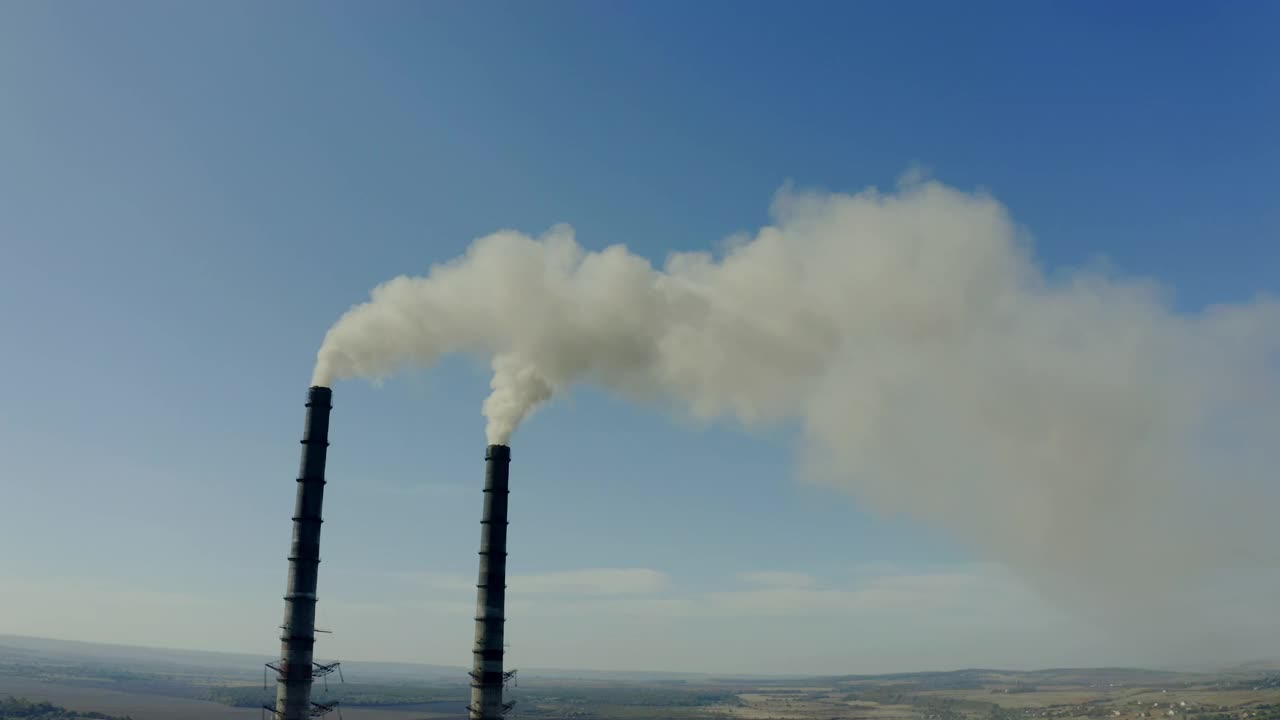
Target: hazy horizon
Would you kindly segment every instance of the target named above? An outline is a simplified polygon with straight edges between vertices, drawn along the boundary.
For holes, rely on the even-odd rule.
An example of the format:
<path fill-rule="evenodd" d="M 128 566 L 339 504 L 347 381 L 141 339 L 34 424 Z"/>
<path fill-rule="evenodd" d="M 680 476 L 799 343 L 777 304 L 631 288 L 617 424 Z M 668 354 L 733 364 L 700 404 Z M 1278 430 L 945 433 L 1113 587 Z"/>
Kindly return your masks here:
<path fill-rule="evenodd" d="M 1223 665 L 1111 666 L 1032 666 L 1020 668 L 975 666 L 953 667 L 937 669 L 896 669 L 863 673 L 720 673 L 713 668 L 701 671 L 680 671 L 641 667 L 604 670 L 582 667 L 539 667 L 521 668 L 526 675 L 544 673 L 584 673 L 584 676 L 560 675 L 555 677 L 575 678 L 594 675 L 609 676 L 632 674 L 649 678 L 654 676 L 762 679 L 811 678 L 829 676 L 872 676 L 961 672 L 978 670 L 1034 673 L 1067 670 L 1093 670 L 1126 669 L 1181 673 L 1213 673 L 1239 670 L 1259 665 L 1280 669 L 1280 655 L 1248 659 Z M 212 655 L 249 661 L 274 658 L 274 654 L 173 647 L 106 643 L 54 637 L 0 634 L 0 647 L 13 647 L 10 643 L 18 641 L 21 647 L 43 652 L 52 652 L 50 646 L 74 646 L 79 648 L 130 651 L 130 659 L 146 659 L 136 651 L 163 653 L 189 653 L 197 656 Z M 318 660 L 326 662 L 340 661 L 349 665 L 378 665 L 429 668 L 436 672 L 447 671 L 450 677 L 456 672 L 458 682 L 464 682 L 466 663 L 440 664 L 411 661 L 396 661 L 377 658 L 342 658 L 317 656 Z M 245 672 L 256 673 L 256 666 L 244 666 Z"/>

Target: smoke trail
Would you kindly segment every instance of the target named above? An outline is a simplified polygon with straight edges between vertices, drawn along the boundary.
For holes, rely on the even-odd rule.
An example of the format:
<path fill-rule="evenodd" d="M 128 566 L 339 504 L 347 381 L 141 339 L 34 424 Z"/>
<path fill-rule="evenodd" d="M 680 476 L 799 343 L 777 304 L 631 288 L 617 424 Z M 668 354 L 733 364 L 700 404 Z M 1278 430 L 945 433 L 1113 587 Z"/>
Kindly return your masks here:
<path fill-rule="evenodd" d="M 536 407 L 551 398 L 554 389 L 538 373 L 536 368 L 520 360 L 517 355 L 503 354 L 493 357 L 493 379 L 491 385 L 492 392 L 484 403 L 483 412 L 488 419 L 486 433 L 491 444 L 507 444 L 511 435 L 519 424 Z"/>
<path fill-rule="evenodd" d="M 1048 590 L 1097 594 L 1104 602 L 1134 591 L 1159 592 L 1201 569 L 1262 561 L 1271 526 L 1260 510 L 1280 449 L 1269 434 L 1280 428 L 1280 393 L 1275 360 L 1280 351 L 1280 305 L 1269 299 L 1178 314 L 1154 283 L 1089 269 L 1049 277 L 1037 264 L 1002 206 L 987 195 L 961 192 L 934 182 L 913 182 L 888 195 L 871 190 L 853 195 L 781 191 L 773 207 L 774 224 L 728 244 L 721 255 L 691 253 L 672 255 L 661 271 L 620 246 L 585 252 L 565 225 L 536 238 L 505 231 L 476 240 L 463 258 L 432 268 L 425 277 L 399 277 L 382 285 L 334 324 L 319 353 L 316 384 L 346 377 L 382 377 L 407 366 L 428 366 L 447 353 L 473 353 L 494 357 L 493 393 L 485 404 L 490 443 L 505 443 L 524 416 L 574 383 L 591 382 L 639 398 L 661 398 L 701 419 L 729 418 L 750 425 L 799 418 L 818 460 L 803 468 L 808 476 L 848 490 L 874 507 L 942 527 L 978 551 L 1007 564 Z"/>

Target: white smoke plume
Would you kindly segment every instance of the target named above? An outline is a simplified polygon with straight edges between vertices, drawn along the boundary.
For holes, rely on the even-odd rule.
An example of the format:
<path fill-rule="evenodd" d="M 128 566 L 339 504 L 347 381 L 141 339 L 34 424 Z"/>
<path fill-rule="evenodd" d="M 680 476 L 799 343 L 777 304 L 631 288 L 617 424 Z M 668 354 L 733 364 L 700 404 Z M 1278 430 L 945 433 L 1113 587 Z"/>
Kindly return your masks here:
<path fill-rule="evenodd" d="M 518 424 L 542 403 L 576 383 L 592 383 L 638 398 L 664 400 L 702 420 L 731 419 L 749 426 L 798 419 L 810 444 L 804 474 L 847 490 L 869 505 L 939 527 L 1054 593 L 1113 598 L 1126 593 L 1161 593 L 1201 570 L 1272 563 L 1267 501 L 1280 453 L 1275 434 L 1280 428 L 1280 305 L 1268 298 L 1180 314 L 1157 284 L 1097 269 L 1048 274 L 1035 262 L 1028 243 L 1000 204 L 989 196 L 915 180 L 888 194 L 870 190 L 853 195 L 781 191 L 773 207 L 773 225 L 727 243 L 721 253 L 676 253 L 659 269 L 620 246 L 586 252 L 565 225 L 536 238 L 507 230 L 476 240 L 464 256 L 417 277 L 392 278 L 340 319 L 326 335 L 313 382 L 324 385 L 345 377 L 378 378 L 461 351 L 494 358 L 493 393 L 485 404 L 489 442 L 506 444 Z"/>
<path fill-rule="evenodd" d="M 537 368 L 523 361 L 515 354 L 494 355 L 492 366 L 494 373 L 491 385 L 492 392 L 483 405 L 483 413 L 488 419 L 487 436 L 491 443 L 506 444 L 517 426 L 538 406 L 552 397 L 554 389 L 538 372 Z"/>

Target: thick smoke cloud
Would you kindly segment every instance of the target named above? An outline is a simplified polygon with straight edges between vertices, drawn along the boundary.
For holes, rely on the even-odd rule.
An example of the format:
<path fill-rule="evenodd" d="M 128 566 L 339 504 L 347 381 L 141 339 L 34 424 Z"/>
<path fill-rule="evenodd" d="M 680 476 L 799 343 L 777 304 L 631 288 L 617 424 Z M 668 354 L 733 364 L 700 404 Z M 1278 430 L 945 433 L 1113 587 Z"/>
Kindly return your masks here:
<path fill-rule="evenodd" d="M 1119 598 L 1171 592 L 1201 570 L 1272 565 L 1270 523 L 1261 509 L 1271 494 L 1268 477 L 1280 457 L 1273 433 L 1280 428 L 1280 305 L 1269 299 L 1178 314 L 1157 284 L 1096 269 L 1049 274 L 1036 264 L 1017 227 L 995 199 L 929 182 L 912 182 L 887 195 L 871 190 L 854 195 L 782 191 L 773 206 L 774 223 L 750 237 L 732 238 L 721 253 L 673 254 L 661 270 L 618 245 L 593 253 L 579 247 L 569 226 L 556 226 L 537 239 L 509 230 L 478 239 L 463 258 L 432 268 L 425 277 L 398 277 L 374 289 L 370 302 L 352 308 L 326 335 L 316 370 L 317 385 L 348 377 L 379 378 L 459 352 L 493 357 L 493 393 L 484 405 L 490 443 L 507 443 L 518 424 L 542 403 L 576 383 L 592 383 L 638 398 L 659 398 L 702 420 L 730 419 L 749 426 L 799 419 L 811 451 L 804 475 L 848 490 L 869 505 L 939 527 L 1054 593 L 1116 606 Z"/>

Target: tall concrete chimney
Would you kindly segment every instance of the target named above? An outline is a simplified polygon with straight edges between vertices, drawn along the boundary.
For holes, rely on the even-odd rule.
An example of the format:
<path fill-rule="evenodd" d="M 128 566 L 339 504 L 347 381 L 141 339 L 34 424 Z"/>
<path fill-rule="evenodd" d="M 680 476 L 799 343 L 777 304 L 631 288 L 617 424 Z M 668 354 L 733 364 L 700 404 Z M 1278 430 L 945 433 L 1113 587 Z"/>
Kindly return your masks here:
<path fill-rule="evenodd" d="M 499 720 L 509 708 L 502 701 L 504 685 L 510 674 L 503 671 L 505 607 L 506 548 L 508 517 L 508 487 L 510 447 L 502 445 L 489 445 L 486 451 L 486 470 L 477 592 L 475 642 L 473 651 L 472 690 L 469 711 L 470 720 Z"/>
<path fill-rule="evenodd" d="M 315 611 L 323 498 L 332 392 L 330 388 L 314 386 L 309 389 L 306 422 L 302 441 L 301 465 L 298 480 L 287 586 L 280 662 L 277 668 L 278 682 L 275 716 L 281 720 L 308 720 L 312 715 L 311 692 L 313 673 L 313 651 L 315 632 Z"/>

